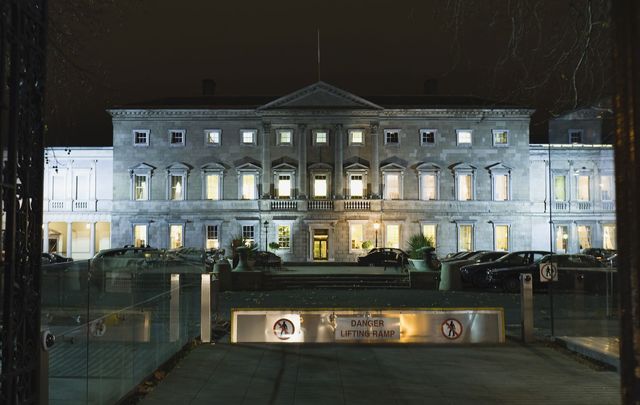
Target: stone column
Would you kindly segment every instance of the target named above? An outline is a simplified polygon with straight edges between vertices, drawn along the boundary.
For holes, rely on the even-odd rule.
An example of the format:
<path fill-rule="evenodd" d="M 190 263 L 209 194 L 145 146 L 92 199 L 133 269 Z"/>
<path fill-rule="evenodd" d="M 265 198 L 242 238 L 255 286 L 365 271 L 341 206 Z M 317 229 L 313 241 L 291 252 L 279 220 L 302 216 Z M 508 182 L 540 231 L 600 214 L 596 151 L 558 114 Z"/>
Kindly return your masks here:
<path fill-rule="evenodd" d="M 344 176 L 343 171 L 343 155 L 344 137 L 343 133 L 344 129 L 342 124 L 337 124 L 335 128 L 335 138 L 334 181 L 334 191 L 335 199 L 342 199 L 344 191 L 343 180 Z"/>
<path fill-rule="evenodd" d="M 66 253 L 66 257 L 72 257 L 72 222 L 68 222 L 67 225 L 67 240 Z"/>
<path fill-rule="evenodd" d="M 371 175 L 371 194 L 372 198 L 376 199 L 380 198 L 380 189 L 379 146 L 379 124 L 376 122 L 372 122 L 370 127 L 371 135 L 371 169 L 370 167 Z"/>
<path fill-rule="evenodd" d="M 42 231 L 43 239 L 42 252 L 48 252 L 49 250 L 49 241 L 48 237 L 49 231 L 49 226 L 48 222 L 43 222 L 43 233 Z"/>
<path fill-rule="evenodd" d="M 90 259 L 91 257 L 92 259 L 96 252 L 95 251 L 95 227 L 96 223 L 92 221 L 91 223 L 90 221 L 90 251 L 89 249 Z"/>
<path fill-rule="evenodd" d="M 298 153 L 299 159 L 298 166 L 297 181 L 298 199 L 307 199 L 307 143 L 306 124 L 299 124 L 298 127 L 299 138 L 298 143 Z"/>
<path fill-rule="evenodd" d="M 271 157 L 270 152 L 271 130 L 271 123 L 263 123 L 262 150 L 262 188 L 261 192 L 262 196 L 261 198 L 266 199 L 270 198 L 271 190 Z"/>

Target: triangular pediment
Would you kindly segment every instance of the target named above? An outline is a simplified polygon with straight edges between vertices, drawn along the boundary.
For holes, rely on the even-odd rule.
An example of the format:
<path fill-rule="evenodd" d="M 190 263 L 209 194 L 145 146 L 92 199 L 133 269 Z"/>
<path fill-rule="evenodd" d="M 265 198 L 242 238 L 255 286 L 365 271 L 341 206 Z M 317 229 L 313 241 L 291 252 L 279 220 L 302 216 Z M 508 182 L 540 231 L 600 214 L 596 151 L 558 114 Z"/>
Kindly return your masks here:
<path fill-rule="evenodd" d="M 497 163 L 487 167 L 486 169 L 490 171 L 511 171 L 512 169 L 502 163 Z"/>
<path fill-rule="evenodd" d="M 129 171 L 137 173 L 144 172 L 150 172 L 156 169 L 155 168 L 155 167 L 143 162 L 131 167 L 130 167 Z"/>
<path fill-rule="evenodd" d="M 252 163 L 245 163 L 241 165 L 236 167 L 236 170 L 239 171 L 260 171 L 261 169 L 261 167 Z"/>
<path fill-rule="evenodd" d="M 420 172 L 423 171 L 438 171 L 442 168 L 434 163 L 426 162 L 421 164 L 416 167 L 416 170 Z"/>
<path fill-rule="evenodd" d="M 344 166 L 344 170 L 347 171 L 368 171 L 368 166 L 366 166 L 360 163 L 351 163 L 353 164 L 346 165 Z"/>
<path fill-rule="evenodd" d="M 191 166 L 182 162 L 175 162 L 173 163 L 167 167 L 167 170 L 172 171 L 178 171 L 182 170 L 185 171 L 189 171 L 191 168 Z"/>
<path fill-rule="evenodd" d="M 405 169 L 406 168 L 396 163 L 389 163 L 380 167 L 380 170 L 383 171 L 404 171 Z"/>
<path fill-rule="evenodd" d="M 309 164 L 308 169 L 312 171 L 330 171 L 334 168 L 331 165 L 323 162 Z"/>
<path fill-rule="evenodd" d="M 451 170 L 456 171 L 473 171 L 477 168 L 467 163 L 458 163 L 451 166 L 450 167 Z"/>
<path fill-rule="evenodd" d="M 294 171 L 298 168 L 297 167 L 291 164 L 287 163 L 280 163 L 280 164 L 272 166 L 272 170 L 275 171 Z"/>
<path fill-rule="evenodd" d="M 223 164 L 216 162 L 211 162 L 201 166 L 201 170 L 205 171 L 220 171 L 224 172 L 226 168 Z"/>
<path fill-rule="evenodd" d="M 380 110 L 384 108 L 380 106 L 346 91 L 321 81 L 279 98 L 258 108 L 258 110 L 283 109 L 324 109 L 328 108 L 333 109 L 337 108 L 352 109 L 369 109 Z"/>

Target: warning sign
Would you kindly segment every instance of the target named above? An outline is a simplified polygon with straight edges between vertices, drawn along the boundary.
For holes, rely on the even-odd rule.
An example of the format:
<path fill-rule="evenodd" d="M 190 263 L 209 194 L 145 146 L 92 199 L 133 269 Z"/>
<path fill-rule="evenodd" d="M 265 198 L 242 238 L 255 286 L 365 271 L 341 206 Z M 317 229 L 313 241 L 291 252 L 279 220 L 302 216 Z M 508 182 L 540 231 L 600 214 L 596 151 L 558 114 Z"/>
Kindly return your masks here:
<path fill-rule="evenodd" d="M 463 329 L 462 323 L 458 320 L 453 318 L 449 318 L 444 321 L 441 326 L 441 330 L 444 337 L 451 340 L 455 340 L 461 336 Z"/>
<path fill-rule="evenodd" d="M 558 281 L 558 277 L 557 264 L 548 262 L 546 263 L 540 263 L 540 281 L 543 282 Z"/>
<path fill-rule="evenodd" d="M 285 318 L 282 318 L 275 322 L 273 328 L 273 332 L 276 337 L 281 340 L 288 340 L 293 336 L 295 332 L 295 328 L 294 324 L 290 320 Z"/>

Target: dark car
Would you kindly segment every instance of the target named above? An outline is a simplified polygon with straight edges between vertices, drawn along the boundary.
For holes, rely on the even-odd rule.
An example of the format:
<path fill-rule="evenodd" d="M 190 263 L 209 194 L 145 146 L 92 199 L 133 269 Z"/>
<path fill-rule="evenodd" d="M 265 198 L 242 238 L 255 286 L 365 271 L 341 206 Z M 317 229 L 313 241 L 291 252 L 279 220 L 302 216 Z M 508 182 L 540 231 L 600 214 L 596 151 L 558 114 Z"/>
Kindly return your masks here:
<path fill-rule="evenodd" d="M 358 257 L 358 264 L 368 266 L 398 266 L 403 267 L 408 264 L 408 257 L 407 253 L 400 249 L 392 248 L 373 248 L 364 256 Z"/>
<path fill-rule="evenodd" d="M 534 290 L 548 287 L 548 283 L 541 282 L 540 278 L 540 267 L 547 263 L 554 263 L 556 267 L 558 280 L 556 283 L 563 287 L 573 288 L 575 285 L 574 280 L 578 275 L 580 280 L 584 283 L 585 277 L 585 272 L 592 270 L 603 270 L 601 276 L 604 281 L 604 264 L 594 258 L 593 256 L 580 254 L 554 254 L 552 255 L 546 255 L 531 263 L 512 267 L 497 269 L 487 270 L 485 276 L 486 282 L 489 287 L 501 289 L 507 292 L 518 292 L 520 289 L 520 274 L 527 273 L 532 275 L 532 282 Z"/>
<path fill-rule="evenodd" d="M 253 253 L 253 259 L 255 260 L 254 267 L 281 267 L 282 263 L 282 259 L 274 253 L 266 251 L 257 251 Z"/>
<path fill-rule="evenodd" d="M 64 263 L 68 262 L 72 262 L 74 260 L 71 258 L 67 258 L 55 253 L 42 253 L 41 256 L 41 263 L 44 264 Z"/>
<path fill-rule="evenodd" d="M 583 254 L 592 256 L 598 260 L 598 261 L 605 262 L 612 256 L 618 252 L 616 250 L 600 248 L 588 248 L 582 250 L 581 253 Z"/>
<path fill-rule="evenodd" d="M 477 287 L 486 287 L 485 273 L 489 270 L 519 266 L 526 266 L 538 260 L 544 256 L 551 253 L 547 251 L 518 251 L 516 252 L 509 253 L 492 262 L 474 264 L 463 266 L 460 270 L 461 278 L 464 283 L 469 283 Z"/>
<path fill-rule="evenodd" d="M 442 259 L 441 258 L 441 262 L 449 262 L 453 261 L 466 260 L 480 253 L 487 252 L 485 251 L 461 251 L 463 252 L 458 252 Z"/>

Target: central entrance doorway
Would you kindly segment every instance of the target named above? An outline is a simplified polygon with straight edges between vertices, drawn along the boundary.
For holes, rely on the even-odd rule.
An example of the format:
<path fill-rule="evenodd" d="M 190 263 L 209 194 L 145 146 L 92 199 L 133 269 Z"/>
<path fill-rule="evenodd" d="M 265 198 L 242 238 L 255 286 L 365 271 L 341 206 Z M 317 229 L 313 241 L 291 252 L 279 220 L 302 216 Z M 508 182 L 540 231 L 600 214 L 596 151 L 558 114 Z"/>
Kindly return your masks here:
<path fill-rule="evenodd" d="M 313 260 L 325 261 L 328 260 L 328 244 L 329 234 L 328 229 L 317 229 L 314 231 L 313 242 Z"/>

